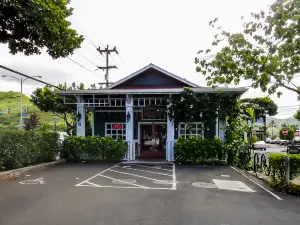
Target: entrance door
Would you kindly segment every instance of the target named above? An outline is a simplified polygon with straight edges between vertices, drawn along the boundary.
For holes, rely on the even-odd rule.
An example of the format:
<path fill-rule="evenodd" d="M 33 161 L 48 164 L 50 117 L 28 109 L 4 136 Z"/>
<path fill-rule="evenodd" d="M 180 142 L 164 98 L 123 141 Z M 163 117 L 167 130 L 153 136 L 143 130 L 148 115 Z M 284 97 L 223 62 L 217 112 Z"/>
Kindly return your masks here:
<path fill-rule="evenodd" d="M 154 124 L 142 124 L 141 127 L 141 140 L 140 138 L 141 148 L 140 157 L 143 158 L 165 158 L 166 156 L 166 124 L 158 124 L 152 123 Z"/>

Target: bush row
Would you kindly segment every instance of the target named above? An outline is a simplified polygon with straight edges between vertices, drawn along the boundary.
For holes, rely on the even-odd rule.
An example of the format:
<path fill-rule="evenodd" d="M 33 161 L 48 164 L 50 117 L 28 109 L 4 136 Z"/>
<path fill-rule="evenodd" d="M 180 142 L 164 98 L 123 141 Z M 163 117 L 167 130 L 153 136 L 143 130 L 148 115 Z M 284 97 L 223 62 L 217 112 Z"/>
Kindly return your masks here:
<path fill-rule="evenodd" d="M 199 163 L 202 161 L 209 160 L 221 160 L 225 159 L 226 155 L 226 148 L 225 143 L 224 143 L 219 139 L 215 138 L 211 140 L 205 139 L 198 137 L 196 137 L 192 136 L 187 138 L 183 137 L 180 137 L 174 146 L 175 158 L 176 161 L 193 161 Z"/>
<path fill-rule="evenodd" d="M 284 182 L 285 178 L 285 159 L 286 155 L 284 154 L 270 154 L 269 159 L 270 174 L 273 181 L 279 180 L 280 182 Z M 290 179 L 292 180 L 300 175 L 300 155 L 293 154 L 289 154 L 290 160 Z"/>
<path fill-rule="evenodd" d="M 293 195 L 300 196 L 300 185 L 299 185 L 292 183 L 287 184 L 287 183 L 280 181 L 269 182 L 270 187 L 276 190 L 284 193 Z"/>
<path fill-rule="evenodd" d="M 53 161 L 58 153 L 60 149 L 58 141 L 58 134 L 51 132 L 40 132 L 18 131 L 7 131 L 3 132 L 0 132 L 0 170 L 6 170 L 19 168 L 43 162 Z"/>
<path fill-rule="evenodd" d="M 107 160 L 120 160 L 126 153 L 128 149 L 127 143 L 121 140 L 116 141 L 109 137 L 98 137 L 94 136 L 86 137 L 81 137 L 73 136 L 66 139 L 63 143 L 63 149 L 64 153 L 70 160 L 75 161 L 79 161 L 86 158 L 90 159 Z"/>

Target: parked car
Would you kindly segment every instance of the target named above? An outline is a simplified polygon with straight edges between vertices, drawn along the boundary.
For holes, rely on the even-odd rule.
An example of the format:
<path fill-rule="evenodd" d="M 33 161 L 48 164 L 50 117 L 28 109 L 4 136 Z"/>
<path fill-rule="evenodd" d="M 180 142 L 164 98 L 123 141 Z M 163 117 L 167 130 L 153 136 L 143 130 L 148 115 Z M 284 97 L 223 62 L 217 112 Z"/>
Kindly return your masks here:
<path fill-rule="evenodd" d="M 259 141 L 253 144 L 253 149 L 256 150 L 261 149 L 262 150 L 266 150 L 267 146 L 265 142 L 263 141 Z"/>
<path fill-rule="evenodd" d="M 294 154 L 300 154 L 300 137 L 295 137 L 292 141 L 288 146 L 287 149 L 287 153 Z"/>
<path fill-rule="evenodd" d="M 286 145 L 290 142 L 287 140 L 282 140 L 281 138 L 280 143 L 280 145 Z"/>
<path fill-rule="evenodd" d="M 280 144 L 281 142 L 281 140 L 278 136 L 275 140 L 275 144 Z"/>
<path fill-rule="evenodd" d="M 271 138 L 266 138 L 266 143 L 271 143 Z"/>
<path fill-rule="evenodd" d="M 275 139 L 273 140 L 272 141 L 271 139 L 270 144 L 275 144 Z"/>

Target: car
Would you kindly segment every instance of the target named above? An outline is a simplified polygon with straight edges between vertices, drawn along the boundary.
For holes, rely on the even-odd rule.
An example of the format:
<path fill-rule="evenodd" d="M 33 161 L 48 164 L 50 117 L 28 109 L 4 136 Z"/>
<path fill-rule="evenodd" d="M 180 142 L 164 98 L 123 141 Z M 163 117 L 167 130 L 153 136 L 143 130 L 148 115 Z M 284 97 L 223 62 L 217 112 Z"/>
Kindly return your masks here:
<path fill-rule="evenodd" d="M 290 142 L 287 140 L 286 140 L 281 139 L 280 141 L 280 145 L 286 145 Z"/>
<path fill-rule="evenodd" d="M 273 140 L 272 141 L 271 139 L 270 144 L 275 144 L 275 139 Z"/>
<path fill-rule="evenodd" d="M 266 143 L 271 143 L 271 138 L 266 138 Z"/>
<path fill-rule="evenodd" d="M 287 153 L 292 154 L 300 154 L 300 137 L 295 137 L 292 141 L 287 147 Z"/>
<path fill-rule="evenodd" d="M 262 150 L 266 150 L 267 146 L 265 142 L 263 141 L 258 141 L 253 144 L 253 149 L 256 150 L 261 149 Z"/>
<path fill-rule="evenodd" d="M 280 138 L 278 136 L 275 140 L 275 144 L 280 144 L 281 142 Z"/>

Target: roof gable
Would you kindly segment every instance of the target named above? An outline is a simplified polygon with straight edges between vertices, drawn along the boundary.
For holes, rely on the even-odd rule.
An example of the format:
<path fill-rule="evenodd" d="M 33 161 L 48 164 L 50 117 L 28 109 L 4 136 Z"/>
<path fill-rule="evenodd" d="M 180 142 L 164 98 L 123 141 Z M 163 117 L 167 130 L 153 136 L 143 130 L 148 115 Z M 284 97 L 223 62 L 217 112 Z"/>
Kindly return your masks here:
<path fill-rule="evenodd" d="M 199 86 L 195 84 L 175 75 L 167 71 L 166 71 L 159 67 L 152 64 L 149 64 L 149 65 L 124 78 L 115 83 L 109 87 L 109 89 L 130 88 L 130 89 L 141 88 L 151 88 L 155 87 L 164 88 L 176 88 L 188 86 L 191 87 L 197 87 Z"/>

